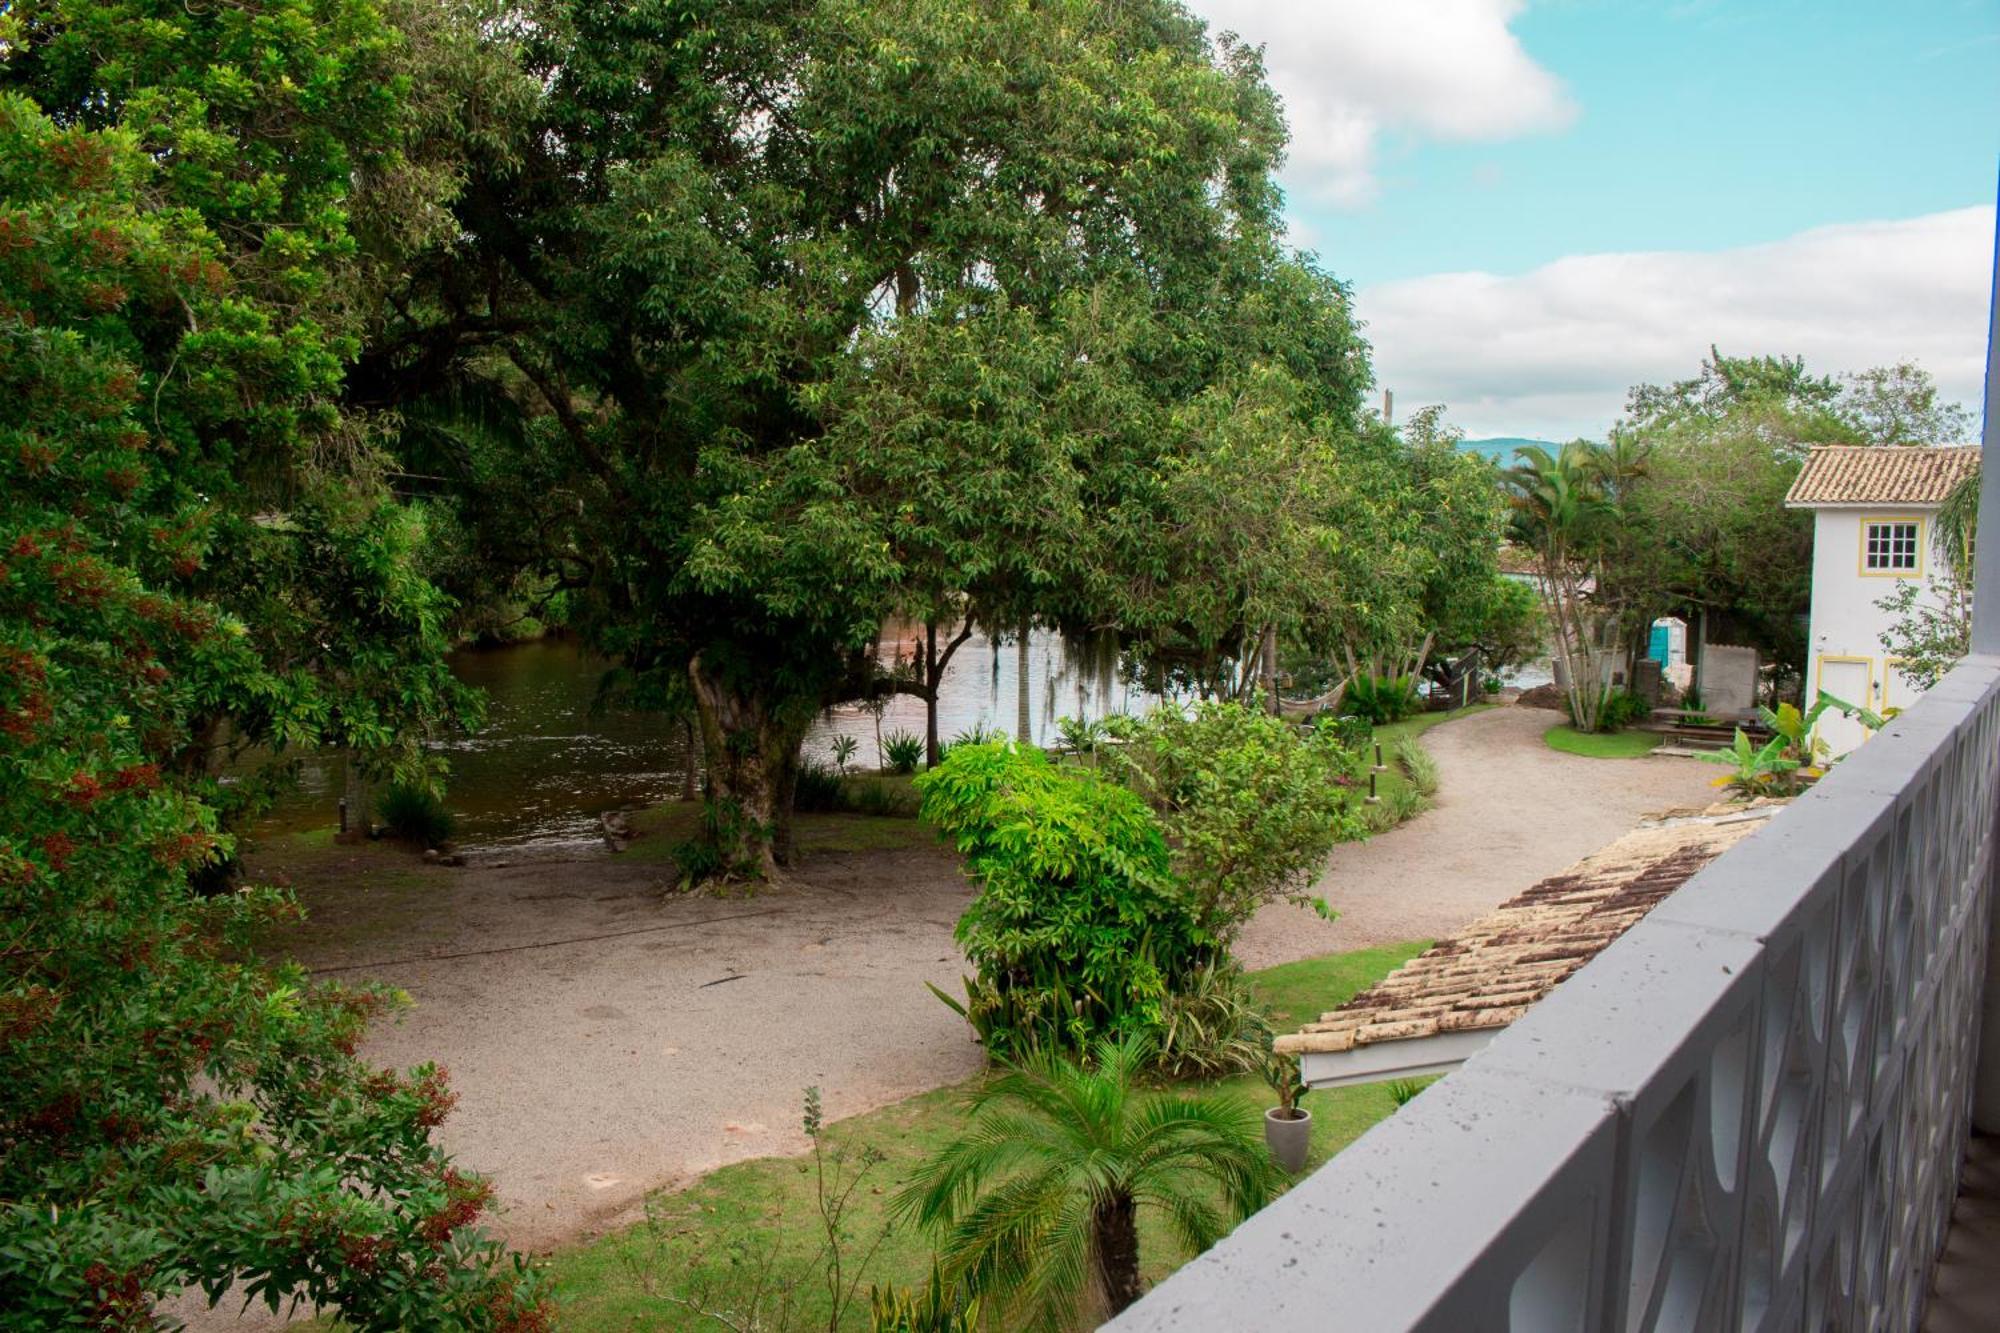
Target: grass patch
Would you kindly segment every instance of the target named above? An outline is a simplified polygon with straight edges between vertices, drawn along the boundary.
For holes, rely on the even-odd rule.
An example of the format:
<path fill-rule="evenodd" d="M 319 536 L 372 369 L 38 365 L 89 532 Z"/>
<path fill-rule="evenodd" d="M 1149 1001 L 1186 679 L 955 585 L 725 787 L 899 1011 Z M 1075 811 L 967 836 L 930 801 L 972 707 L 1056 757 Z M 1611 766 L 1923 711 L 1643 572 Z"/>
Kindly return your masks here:
<path fill-rule="evenodd" d="M 686 1275 L 682 1264 L 691 1246 L 705 1252 L 704 1267 L 749 1269 L 772 1245 L 780 1246 L 779 1270 L 810 1255 L 815 1242 L 814 1180 L 807 1157 L 753 1159 L 714 1171 L 683 1192 L 655 1197 L 655 1214 L 674 1235 L 664 1250 L 646 1225 L 631 1227 L 554 1255 L 547 1268 L 562 1301 L 564 1330 L 689 1329 L 714 1326 L 649 1294 L 639 1272 L 652 1270 L 661 1288 L 671 1292 Z M 889 1222 L 889 1201 L 917 1166 L 963 1130 L 967 1122 L 964 1102 L 976 1082 L 919 1095 L 830 1127 L 826 1141 L 856 1157 L 870 1148 L 884 1158 L 854 1197 L 846 1220 L 852 1234 L 850 1263 Z M 1274 1024 L 1283 1031 L 1343 1002 L 1425 947 L 1414 942 L 1313 959 L 1247 974 L 1252 993 L 1272 1010 Z M 1314 1115 L 1310 1165 L 1315 1168 L 1395 1109 L 1396 1102 L 1385 1084 L 1308 1093 L 1303 1103 Z M 849 1316 L 849 1327 L 866 1327 L 865 1290 L 869 1283 L 921 1286 L 930 1268 L 929 1238 L 907 1225 L 892 1226 L 864 1276 L 862 1310 Z M 1188 1258 L 1150 1217 L 1141 1235 L 1148 1281 L 1156 1281 Z M 1276 1100 L 1259 1077 L 1242 1076 L 1221 1082 L 1265 1108 Z M 825 1319 L 826 1300 L 815 1282 L 805 1301 L 803 1327 Z"/>
<path fill-rule="evenodd" d="M 1584 733 L 1567 724 L 1559 724 L 1544 733 L 1544 742 L 1556 751 L 1595 758 L 1634 758 L 1647 754 L 1661 742 L 1662 736 L 1656 732 L 1624 731 L 1605 733 Z"/>

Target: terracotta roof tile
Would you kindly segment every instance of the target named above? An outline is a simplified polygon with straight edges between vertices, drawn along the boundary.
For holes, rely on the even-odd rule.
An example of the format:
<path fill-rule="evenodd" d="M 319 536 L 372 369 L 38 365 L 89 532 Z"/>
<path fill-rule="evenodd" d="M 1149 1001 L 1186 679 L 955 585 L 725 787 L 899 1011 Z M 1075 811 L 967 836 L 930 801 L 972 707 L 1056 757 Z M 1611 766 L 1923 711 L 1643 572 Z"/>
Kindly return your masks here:
<path fill-rule="evenodd" d="M 1691 821 L 1635 831 L 1559 874 L 1538 883 L 1448 940 L 1442 941 L 1299 1033 L 1278 1038 L 1277 1050 L 1288 1053 L 1336 1053 L 1375 1043 L 1416 1039 L 1441 1033 L 1505 1027 L 1627 930 L 1703 866 L 1763 822 L 1739 817 L 1725 821 Z"/>
<path fill-rule="evenodd" d="M 1805 465 L 1785 498 L 1789 507 L 1884 504 L 1939 505 L 1962 479 L 1978 471 L 1979 449 L 1968 446 L 1930 447 L 1908 446 L 1821 446 L 1810 449 Z"/>

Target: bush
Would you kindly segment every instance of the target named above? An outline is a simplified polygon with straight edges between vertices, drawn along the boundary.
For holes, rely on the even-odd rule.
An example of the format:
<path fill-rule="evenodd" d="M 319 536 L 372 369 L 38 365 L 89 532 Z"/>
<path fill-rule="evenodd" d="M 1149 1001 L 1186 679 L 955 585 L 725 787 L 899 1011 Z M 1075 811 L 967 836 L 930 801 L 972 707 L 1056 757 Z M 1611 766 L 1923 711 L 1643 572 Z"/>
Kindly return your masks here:
<path fill-rule="evenodd" d="M 1039 1049 L 1084 1050 L 1101 1034 L 1151 1034 L 1160 1027 L 1173 982 L 1206 961 L 1192 903 L 1172 880 L 1169 849 L 1156 821 L 1136 795 L 1085 767 L 1053 764 L 1040 749 L 1004 744 L 956 745 L 948 762 L 918 778 L 923 817 L 953 839 L 980 891 L 960 919 L 954 934 L 978 974 L 967 980 L 963 1011 L 993 1058 L 1013 1061 Z"/>
<path fill-rule="evenodd" d="M 396 783 L 386 790 L 378 805 L 378 810 L 388 834 L 427 848 L 438 847 L 448 840 L 455 828 L 455 818 L 434 790 L 421 785 Z"/>
<path fill-rule="evenodd" d="M 1240 970 L 1233 966 L 1211 963 L 1197 969 L 1177 985 L 1165 1005 L 1155 1064 L 1159 1072 L 1168 1078 L 1210 1080 L 1259 1069 L 1272 1040 L 1272 1028 L 1250 994 Z"/>
<path fill-rule="evenodd" d="M 913 774 L 922 761 L 925 753 L 925 744 L 923 739 L 902 729 L 890 734 L 884 742 L 884 756 L 891 771 L 900 774 Z"/>
<path fill-rule="evenodd" d="M 1368 718 L 1351 713 L 1341 715 L 1330 723 L 1322 720 L 1321 726 L 1332 726 L 1336 738 L 1341 745 L 1359 754 L 1366 751 L 1373 739 L 1373 725 Z"/>
<path fill-rule="evenodd" d="M 1606 692 L 1598 713 L 1599 726 L 1601 730 L 1614 732 L 1650 717 L 1652 708 L 1642 696 L 1628 690 L 1612 689 Z"/>
<path fill-rule="evenodd" d="M 794 793 L 794 810 L 801 813 L 829 812 L 841 809 L 844 803 L 844 795 L 840 773 L 830 765 L 815 759 L 805 759 L 798 764 Z"/>
<path fill-rule="evenodd" d="M 1409 677 L 1379 677 L 1360 675 L 1348 685 L 1344 706 L 1350 712 L 1364 718 L 1374 725 L 1386 725 L 1411 716 L 1421 709 L 1421 701 L 1415 682 Z"/>
<path fill-rule="evenodd" d="M 1307 730 L 1239 703 L 1199 703 L 1189 714 L 1163 707 L 1140 722 L 1121 728 L 1126 744 L 1108 749 L 1100 761 L 1104 770 L 1138 793 L 1157 814 L 1172 850 L 1172 871 L 1193 902 L 1199 928 L 1225 951 L 1246 920 L 1264 903 L 1283 897 L 1323 910 L 1324 904 L 1306 897 L 1333 846 L 1364 834 L 1357 798 L 1362 757 L 1341 742 L 1339 724 L 1323 723 Z"/>

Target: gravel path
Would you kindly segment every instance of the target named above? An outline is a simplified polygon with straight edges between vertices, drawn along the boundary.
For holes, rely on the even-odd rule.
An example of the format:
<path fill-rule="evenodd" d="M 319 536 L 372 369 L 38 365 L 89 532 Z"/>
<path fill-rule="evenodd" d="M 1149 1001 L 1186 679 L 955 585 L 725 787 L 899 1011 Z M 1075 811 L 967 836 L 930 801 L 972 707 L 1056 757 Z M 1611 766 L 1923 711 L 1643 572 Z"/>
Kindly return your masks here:
<path fill-rule="evenodd" d="M 1614 760 L 1576 756 L 1551 750 L 1540 738 L 1560 715 L 1546 710 L 1510 706 L 1484 711 L 1437 726 L 1420 737 L 1442 772 L 1433 810 L 1385 835 L 1337 849 L 1317 890 L 1340 914 L 1330 924 L 1307 910 L 1281 903 L 1264 909 L 1247 927 L 1236 951 L 1246 967 L 1255 968 L 1388 942 L 1438 938 L 1482 915 L 1518 892 L 1602 847 L 1666 807 L 1708 804 L 1716 769 L 1693 760 L 1660 755 Z"/>
<path fill-rule="evenodd" d="M 830 1119 L 854 1114 L 974 1074 L 981 1056 L 961 1021 L 925 989 L 926 980 L 954 993 L 964 965 L 950 933 L 970 894 L 951 854 L 934 848 L 814 855 L 788 886 L 738 901 L 663 896 L 663 866 L 632 856 L 450 869 L 413 865 L 406 856 L 380 847 L 318 855 L 292 869 L 314 920 L 290 945 L 314 969 L 388 981 L 413 995 L 414 1011 L 370 1038 L 367 1054 L 393 1067 L 434 1060 L 448 1067 L 461 1101 L 440 1134 L 450 1152 L 495 1180 L 504 1210 L 496 1228 L 517 1246 L 545 1250 L 632 1219 L 647 1192 L 743 1158 L 802 1149 L 800 1094 L 807 1083 L 821 1087 Z M 1266 909 L 1248 927 L 1238 952 L 1251 968 L 1377 943 L 1439 936 L 1632 828 L 1648 811 L 1705 800 L 1709 771 L 1684 759 L 1595 760 L 1556 753 L 1539 739 L 1554 713 L 1505 707 L 1442 725 L 1423 737 L 1443 773 L 1436 809 L 1399 830 L 1337 852 L 1321 889 L 1342 914 L 1333 924 L 1287 905 Z M 244 1330 L 269 1324 L 182 1308 L 197 1328 Z"/>

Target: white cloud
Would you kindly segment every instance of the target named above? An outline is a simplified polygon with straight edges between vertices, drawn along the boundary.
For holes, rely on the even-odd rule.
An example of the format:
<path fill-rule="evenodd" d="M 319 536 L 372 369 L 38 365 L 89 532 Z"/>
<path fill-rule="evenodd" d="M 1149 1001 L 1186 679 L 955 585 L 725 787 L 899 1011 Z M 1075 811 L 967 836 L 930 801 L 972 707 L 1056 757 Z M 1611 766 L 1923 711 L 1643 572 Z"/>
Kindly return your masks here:
<path fill-rule="evenodd" d="M 1570 256 L 1518 276 L 1448 273 L 1378 284 L 1358 292 L 1355 303 L 1374 348 L 1378 381 L 1395 392 L 1399 416 L 1422 404 L 1445 403 L 1451 419 L 1473 435 L 1599 436 L 1620 413 L 1628 385 L 1691 377 L 1712 343 L 1728 354 L 1802 354 L 1813 371 L 1832 374 L 1913 359 L 1934 375 L 1945 395 L 1977 407 L 1982 391 L 1995 224 L 1994 208 L 1978 206 L 1904 220 L 1833 225 L 1805 231 L 1776 242 L 1712 252 L 1635 252 Z"/>
<path fill-rule="evenodd" d="M 1405 132 L 1451 141 L 1494 141 L 1567 126 L 1576 113 L 1559 80 L 1529 57 L 1507 26 L 1523 7 L 1522 0 L 1191 0 L 1217 32 L 1232 31 L 1263 47 L 1272 85 L 1284 99 L 1293 137 L 1285 179 L 1297 203 L 1351 206 L 1373 198 L 1377 152 L 1386 134 Z"/>

